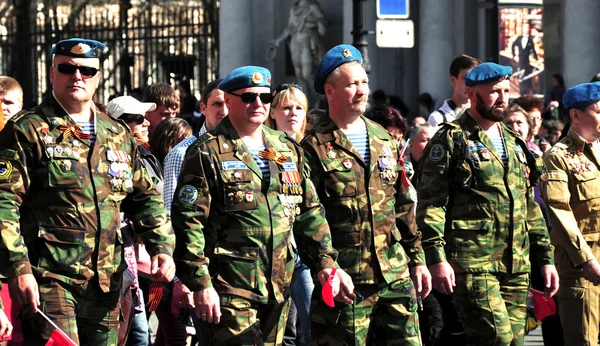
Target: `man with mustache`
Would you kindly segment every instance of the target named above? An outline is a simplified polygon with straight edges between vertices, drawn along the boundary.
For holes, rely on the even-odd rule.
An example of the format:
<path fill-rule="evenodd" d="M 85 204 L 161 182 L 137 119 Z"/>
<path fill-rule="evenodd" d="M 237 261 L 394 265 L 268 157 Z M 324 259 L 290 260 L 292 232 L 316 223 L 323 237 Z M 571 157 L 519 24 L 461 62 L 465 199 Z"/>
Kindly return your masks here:
<path fill-rule="evenodd" d="M 147 172 L 141 165 L 135 139 L 130 134 L 125 122 L 111 118 L 91 101 L 101 80 L 101 59 L 106 46 L 98 41 L 75 38 L 58 42 L 52 49 L 52 64 L 49 75 L 54 90 L 37 107 L 12 117 L 0 134 L 0 215 L 0 241 L 1 275 L 7 278 L 12 300 L 23 305 L 23 332 L 26 345 L 45 345 L 55 329 L 38 311 L 43 312 L 78 345 L 116 345 L 120 315 L 120 292 L 126 263 L 123 257 L 123 237 L 121 232 L 120 211 L 134 224 L 152 258 L 151 273 L 154 280 L 171 281 L 175 273 L 175 265 L 171 256 L 175 243 L 172 227 L 161 197 Z"/>
<path fill-rule="evenodd" d="M 399 150 L 395 140 L 383 127 L 364 117 L 369 91 L 368 77 L 363 67 L 361 54 L 354 46 L 338 45 L 327 52 L 318 66 L 314 81 L 315 90 L 326 97 L 329 105 L 329 114 L 308 133 L 301 144 L 307 153 L 307 161 L 311 167 L 311 176 L 320 199 L 325 208 L 327 220 L 330 226 L 334 248 L 339 252 L 338 262 L 341 268 L 349 274 L 355 285 L 354 291 L 341 290 L 335 307 L 326 306 L 318 294 L 314 296 L 311 308 L 313 341 L 320 345 L 363 345 L 384 344 L 421 345 L 421 341 L 417 314 L 417 297 L 424 298 L 430 291 L 430 280 L 414 219 L 414 202 L 410 197 L 408 180 L 399 159 Z M 415 279 L 416 289 L 411 280 L 411 273 Z"/>
<path fill-rule="evenodd" d="M 465 81 L 471 106 L 462 116 L 452 122 L 444 124 L 427 145 L 420 163 L 420 184 L 418 188 L 417 225 L 423 236 L 423 245 L 435 289 L 444 294 L 454 294 L 454 301 L 470 345 L 523 345 L 526 316 L 526 303 L 532 259 L 534 270 L 541 270 L 545 281 L 545 295 L 550 298 L 558 289 L 558 276 L 554 265 L 553 250 L 539 205 L 533 200 L 533 187 L 544 173 L 535 157 L 527 150 L 526 143 L 501 121 L 508 104 L 512 68 L 492 63 L 483 63 L 466 74 Z"/>

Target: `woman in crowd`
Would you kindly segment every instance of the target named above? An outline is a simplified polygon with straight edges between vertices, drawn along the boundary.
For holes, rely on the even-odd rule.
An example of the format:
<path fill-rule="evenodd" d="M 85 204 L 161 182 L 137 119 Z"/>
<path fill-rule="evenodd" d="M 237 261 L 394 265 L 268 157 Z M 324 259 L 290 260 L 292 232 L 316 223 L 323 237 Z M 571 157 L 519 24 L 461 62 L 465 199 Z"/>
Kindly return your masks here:
<path fill-rule="evenodd" d="M 270 115 L 266 121 L 266 125 L 272 128 L 286 133 L 297 141 L 300 142 L 303 137 L 306 126 L 306 114 L 308 106 L 308 100 L 301 87 L 294 84 L 282 84 L 276 87 L 274 100 L 272 101 Z M 310 344 L 310 324 L 309 311 L 312 291 L 314 287 L 309 268 L 300 261 L 300 257 L 296 254 L 296 264 L 294 273 L 294 277 L 291 288 L 292 304 L 289 315 L 284 338 L 284 345 L 306 345 Z M 293 245 L 296 249 L 295 241 Z"/>
<path fill-rule="evenodd" d="M 365 113 L 366 117 L 374 121 L 384 127 L 392 136 L 396 141 L 400 149 L 403 148 L 406 143 L 405 139 L 405 135 L 408 129 L 408 124 L 398 109 L 388 105 L 382 104 L 370 107 Z"/>
<path fill-rule="evenodd" d="M 531 130 L 535 124 L 531 117 L 529 117 L 527 113 L 523 108 L 516 104 L 513 104 L 506 110 L 504 119 L 504 123 L 510 128 L 522 137 L 526 142 L 528 148 L 535 153 L 541 157 L 542 153 L 540 149 L 532 140 L 533 135 Z"/>
<path fill-rule="evenodd" d="M 150 150 L 154 155 L 162 167 L 162 164 L 167 154 L 181 141 L 192 135 L 192 127 L 187 122 L 187 121 L 181 118 L 169 118 L 161 121 L 151 135 L 149 140 L 150 146 Z"/>

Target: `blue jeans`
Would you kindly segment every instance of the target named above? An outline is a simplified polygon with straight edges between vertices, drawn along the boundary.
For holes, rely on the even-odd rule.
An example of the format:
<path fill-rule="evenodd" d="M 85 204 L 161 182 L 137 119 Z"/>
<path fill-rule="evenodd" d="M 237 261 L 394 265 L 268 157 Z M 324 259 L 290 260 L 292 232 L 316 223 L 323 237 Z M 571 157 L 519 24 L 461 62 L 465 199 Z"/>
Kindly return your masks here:
<path fill-rule="evenodd" d="M 146 313 L 144 309 L 143 311 L 135 313 L 135 314 L 132 320 L 132 324 L 130 328 L 129 335 L 127 339 L 127 345 L 136 346 L 149 346 L 149 328 L 148 321 L 146 317 Z M 141 302 L 142 306 L 145 306 L 144 301 L 143 294 L 139 295 Z"/>
<path fill-rule="evenodd" d="M 296 258 L 296 265 L 294 275 L 294 280 L 291 286 L 291 296 L 297 310 L 297 315 L 299 326 L 297 324 L 297 345 L 309 345 L 311 340 L 310 319 L 309 311 L 310 313 L 311 298 L 314 287 L 310 271 L 310 269 L 299 260 L 299 255 Z"/>

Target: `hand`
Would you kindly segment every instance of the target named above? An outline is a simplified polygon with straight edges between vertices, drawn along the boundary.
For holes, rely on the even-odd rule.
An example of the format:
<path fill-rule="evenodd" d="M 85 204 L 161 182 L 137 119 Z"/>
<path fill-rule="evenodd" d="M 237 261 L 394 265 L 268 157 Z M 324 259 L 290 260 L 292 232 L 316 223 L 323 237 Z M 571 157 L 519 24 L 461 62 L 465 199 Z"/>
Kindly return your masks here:
<path fill-rule="evenodd" d="M 23 274 L 8 279 L 9 290 L 10 294 L 12 300 L 19 304 L 30 304 L 33 310 L 33 311 L 37 313 L 40 302 L 39 290 L 38 285 L 33 274 Z"/>
<path fill-rule="evenodd" d="M 518 63 L 519 61 L 519 57 L 517 56 L 515 56 L 513 57 L 514 61 Z"/>
<path fill-rule="evenodd" d="M 196 312 L 196 316 L 200 319 L 209 323 L 219 324 L 221 316 L 219 296 L 214 288 L 208 288 L 201 291 L 195 292 L 193 294 Z"/>
<path fill-rule="evenodd" d="M 424 298 L 430 294 L 431 290 L 431 279 L 432 281 L 431 275 L 429 271 L 425 265 L 420 265 L 415 267 L 411 268 L 411 276 L 415 285 L 415 288 L 417 292 L 417 296 Z"/>
<path fill-rule="evenodd" d="M 549 108 L 558 108 L 560 104 L 559 103 L 558 101 L 552 101 L 550 102 L 549 103 Z"/>
<path fill-rule="evenodd" d="M 13 330 L 13 327 L 4 311 L 0 309 L 0 338 L 4 338 L 9 337 Z"/>
<path fill-rule="evenodd" d="M 170 308 L 171 312 L 174 316 L 179 316 L 180 310 L 183 308 L 195 308 L 193 293 L 180 281 L 176 281 L 173 285 L 172 295 Z"/>
<path fill-rule="evenodd" d="M 595 259 L 593 259 L 587 262 L 586 262 L 582 265 L 584 278 L 592 283 L 597 286 L 600 282 L 600 266 L 599 262 Z"/>
<path fill-rule="evenodd" d="M 455 280 L 455 275 L 454 271 L 448 262 L 443 262 L 436 264 L 429 267 L 430 272 L 432 277 L 433 287 L 434 288 L 441 293 L 449 295 L 453 293 L 453 289 L 456 285 Z"/>
<path fill-rule="evenodd" d="M 172 257 L 166 254 L 159 254 L 152 257 L 151 266 L 151 277 L 153 281 L 171 282 L 175 276 L 175 272 L 176 268 Z"/>
<path fill-rule="evenodd" d="M 559 277 L 555 265 L 544 265 L 541 269 L 542 275 L 545 284 L 544 295 L 546 298 L 550 298 L 556 294 L 559 288 Z M 598 263 L 596 260 L 596 266 Z"/>
<path fill-rule="evenodd" d="M 545 152 L 550 149 L 551 149 L 552 146 L 551 143 L 547 142 L 540 142 L 539 146 L 541 151 L 544 152 Z"/>
<path fill-rule="evenodd" d="M 336 277 L 332 281 L 332 292 L 336 300 L 344 303 L 351 304 L 356 296 L 354 292 L 354 286 L 351 278 L 344 270 L 340 269 L 336 269 Z M 320 271 L 317 276 L 322 286 L 327 282 L 332 270 L 331 268 L 327 268 Z"/>

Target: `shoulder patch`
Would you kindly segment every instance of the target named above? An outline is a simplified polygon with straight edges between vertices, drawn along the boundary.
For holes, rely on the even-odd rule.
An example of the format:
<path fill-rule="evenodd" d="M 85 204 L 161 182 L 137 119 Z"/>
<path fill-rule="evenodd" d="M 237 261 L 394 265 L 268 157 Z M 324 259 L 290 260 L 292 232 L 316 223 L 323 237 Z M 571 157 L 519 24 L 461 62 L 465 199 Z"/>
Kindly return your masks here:
<path fill-rule="evenodd" d="M 187 204 L 192 203 L 196 201 L 198 197 L 198 191 L 195 186 L 189 185 L 185 185 L 179 190 L 179 194 L 178 196 L 180 201 L 183 203 Z"/>
<path fill-rule="evenodd" d="M 444 157 L 445 153 L 445 149 L 443 145 L 439 143 L 435 143 L 432 147 L 430 151 L 430 155 L 429 156 L 430 160 L 436 162 L 440 160 Z"/>
<path fill-rule="evenodd" d="M 12 173 L 13 168 L 11 163 L 9 160 L 5 159 L 0 159 L 0 181 L 7 181 L 10 177 Z"/>

